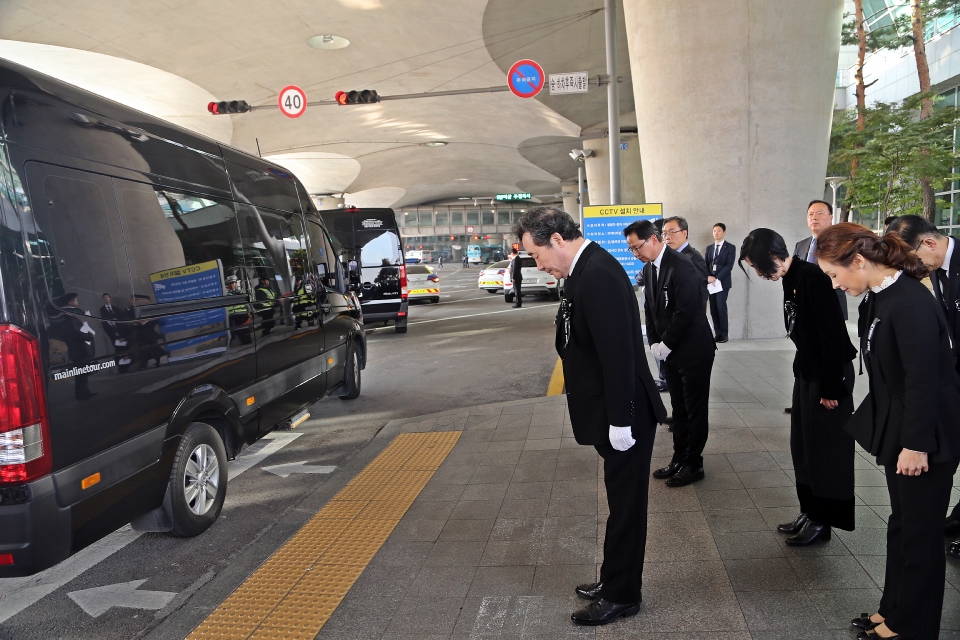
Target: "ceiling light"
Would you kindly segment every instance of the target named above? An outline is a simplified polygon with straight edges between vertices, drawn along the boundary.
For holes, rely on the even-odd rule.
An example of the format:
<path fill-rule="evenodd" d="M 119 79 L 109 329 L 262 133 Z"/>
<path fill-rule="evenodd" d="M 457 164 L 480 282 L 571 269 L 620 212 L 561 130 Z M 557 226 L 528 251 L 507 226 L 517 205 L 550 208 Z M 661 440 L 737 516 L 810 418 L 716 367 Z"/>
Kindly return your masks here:
<path fill-rule="evenodd" d="M 470 179 L 468 178 L 457 178 L 454 180 L 461 181 L 466 181 Z"/>
<path fill-rule="evenodd" d="M 447 145 L 447 142 L 441 141 L 431 141 L 424 143 L 420 144 L 421 147 L 442 147 Z"/>
<path fill-rule="evenodd" d="M 309 46 L 316 49 L 324 49 L 328 50 L 345 48 L 350 44 L 349 40 L 339 36 L 326 34 L 313 37 L 307 40 L 308 47 Z"/>

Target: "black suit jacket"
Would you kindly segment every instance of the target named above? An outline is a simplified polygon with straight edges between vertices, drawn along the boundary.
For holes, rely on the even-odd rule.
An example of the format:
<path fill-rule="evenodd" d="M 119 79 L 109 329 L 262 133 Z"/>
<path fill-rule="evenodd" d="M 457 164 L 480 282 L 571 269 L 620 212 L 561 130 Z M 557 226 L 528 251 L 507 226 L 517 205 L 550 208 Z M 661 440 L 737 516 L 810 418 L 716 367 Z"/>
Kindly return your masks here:
<path fill-rule="evenodd" d="M 702 255 L 689 243 L 678 253 L 690 259 L 700 276 L 701 284 L 701 296 L 705 306 L 707 303 L 709 295 L 706 288 L 708 283 L 708 271 L 706 263 Z"/>
<path fill-rule="evenodd" d="M 705 251 L 705 261 L 707 265 L 708 274 L 713 276 L 720 281 L 724 291 L 729 291 L 732 286 L 732 270 L 736 260 L 736 249 L 728 241 L 724 240 L 719 255 L 715 257 L 714 255 L 716 243 L 710 244 Z"/>
<path fill-rule="evenodd" d="M 643 268 L 645 282 L 644 297 L 648 341 L 652 344 L 663 342 L 672 351 L 666 362 L 680 369 L 711 361 L 716 347 L 713 334 L 708 323 L 701 291 L 705 293 L 704 279 L 691 260 L 667 246 L 662 259 L 654 291 L 653 263 L 647 263 Z"/>
<path fill-rule="evenodd" d="M 798 242 L 795 247 L 794 256 L 803 261 L 807 261 L 808 256 L 811 243 L 813 238 L 810 236 Z M 845 292 L 840 289 L 836 289 L 836 294 L 841 304 L 841 309 L 844 321 L 849 319 L 846 295 Z"/>
<path fill-rule="evenodd" d="M 635 439 L 640 440 L 641 432 L 654 429 L 667 415 L 651 376 L 644 351 L 641 319 L 635 293 L 629 279 L 620 263 L 595 242 L 583 250 L 572 272 L 565 281 L 564 299 L 557 317 L 556 349 L 562 360 L 568 404 L 573 432 L 578 443 L 588 445 L 609 445 L 609 426 L 631 426 Z M 569 342 L 567 338 L 567 323 L 569 323 Z"/>
<path fill-rule="evenodd" d="M 904 274 L 892 285 L 878 294 L 869 293 L 860 306 L 859 328 L 863 361 L 869 372 L 869 392 L 846 427 L 860 445 L 876 457 L 879 464 L 895 464 L 902 448 L 928 453 L 930 464 L 956 461 L 960 456 L 960 378 L 956 372 L 945 315 L 941 311 L 938 303 L 922 283 Z"/>
<path fill-rule="evenodd" d="M 510 266 L 511 280 L 514 282 L 521 282 L 523 278 L 522 273 L 522 265 L 521 258 L 518 256 L 512 261 Z"/>
<path fill-rule="evenodd" d="M 99 310 L 100 318 L 106 321 L 102 325 L 105 331 L 112 341 L 116 340 L 118 335 L 114 321 L 123 319 L 122 316 L 122 310 L 115 306 L 111 305 L 111 309 L 107 309 L 106 305 L 102 305 Z"/>
<path fill-rule="evenodd" d="M 953 341 L 954 357 L 960 356 L 960 346 L 957 341 L 960 337 L 960 237 L 953 236 L 954 246 L 950 264 L 942 266 L 947 272 L 947 287 L 945 299 L 942 293 L 939 275 L 935 270 L 930 276 L 933 286 L 934 295 L 946 312 L 948 325 Z M 957 369 L 960 373 L 960 357 L 957 361 Z"/>

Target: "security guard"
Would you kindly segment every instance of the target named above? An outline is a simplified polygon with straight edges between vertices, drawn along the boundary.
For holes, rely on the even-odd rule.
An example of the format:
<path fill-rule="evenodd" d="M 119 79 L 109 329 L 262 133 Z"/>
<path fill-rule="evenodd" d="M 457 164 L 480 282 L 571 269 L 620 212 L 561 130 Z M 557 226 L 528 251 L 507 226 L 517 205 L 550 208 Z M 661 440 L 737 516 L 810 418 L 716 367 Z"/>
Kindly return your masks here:
<path fill-rule="evenodd" d="M 249 326 L 243 326 L 249 324 L 250 320 L 250 314 L 245 303 L 231 305 L 227 310 L 230 327 L 245 327 L 243 328 L 231 328 L 231 335 L 235 338 L 239 340 L 241 344 L 252 344 L 252 332 Z M 227 295 L 244 295 L 240 286 L 238 277 L 235 275 L 231 275 L 226 278 Z"/>
<path fill-rule="evenodd" d="M 273 319 L 276 307 L 276 302 L 274 302 L 276 296 L 270 285 L 270 279 L 266 276 L 262 274 L 259 278 L 259 282 L 254 291 L 257 303 L 254 305 L 261 320 L 262 332 L 262 336 L 268 336 L 275 325 Z"/>
<path fill-rule="evenodd" d="M 295 329 L 299 329 L 305 320 L 309 326 L 314 326 L 315 309 L 312 311 L 308 310 L 315 288 L 312 283 L 302 276 L 299 276 L 296 281 L 294 291 L 294 300 L 293 309 L 295 316 Z"/>

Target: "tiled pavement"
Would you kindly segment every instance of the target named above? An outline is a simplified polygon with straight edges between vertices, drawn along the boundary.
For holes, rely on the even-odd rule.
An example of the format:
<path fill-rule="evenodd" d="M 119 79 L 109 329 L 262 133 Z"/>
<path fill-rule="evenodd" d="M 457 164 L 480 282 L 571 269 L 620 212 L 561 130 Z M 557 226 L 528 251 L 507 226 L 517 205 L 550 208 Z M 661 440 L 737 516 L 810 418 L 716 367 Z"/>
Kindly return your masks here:
<path fill-rule="evenodd" d="M 710 411 L 711 432 L 705 455 L 706 480 L 676 490 L 652 480 L 643 601 L 641 614 L 598 629 L 575 627 L 568 614 L 583 603 L 573 593 L 573 585 L 597 579 L 606 509 L 600 465 L 595 450 L 574 443 L 563 396 L 476 407 L 403 421 L 399 431 L 464 430 L 459 442 L 319 634 L 318 638 L 438 639 L 443 638 L 617 638 L 705 640 L 851 638 L 849 618 L 877 608 L 884 569 L 885 521 L 889 510 L 883 475 L 868 457 L 857 453 L 857 531 L 836 533 L 832 541 L 809 548 L 787 548 L 774 524 L 794 518 L 797 508 L 789 449 L 789 417 L 783 413 L 792 387 L 791 352 L 783 340 L 723 344 L 713 372 Z M 949 560 L 942 638 L 960 638 L 960 562 Z M 671 451 L 670 434 L 661 426 L 655 443 L 654 466 L 667 461 Z M 866 380 L 860 379 L 857 400 L 865 394 Z"/>

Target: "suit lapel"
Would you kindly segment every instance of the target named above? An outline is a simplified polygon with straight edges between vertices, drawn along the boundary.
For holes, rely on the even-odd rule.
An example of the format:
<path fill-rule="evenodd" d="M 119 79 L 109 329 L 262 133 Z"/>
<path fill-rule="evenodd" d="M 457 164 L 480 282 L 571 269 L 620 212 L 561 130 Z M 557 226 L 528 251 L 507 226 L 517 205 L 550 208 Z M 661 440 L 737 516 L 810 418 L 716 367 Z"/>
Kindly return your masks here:
<path fill-rule="evenodd" d="M 949 314 L 952 318 L 958 311 L 956 301 L 960 299 L 960 238 L 954 237 L 954 249 L 948 271 L 948 289 L 945 303 Z"/>

